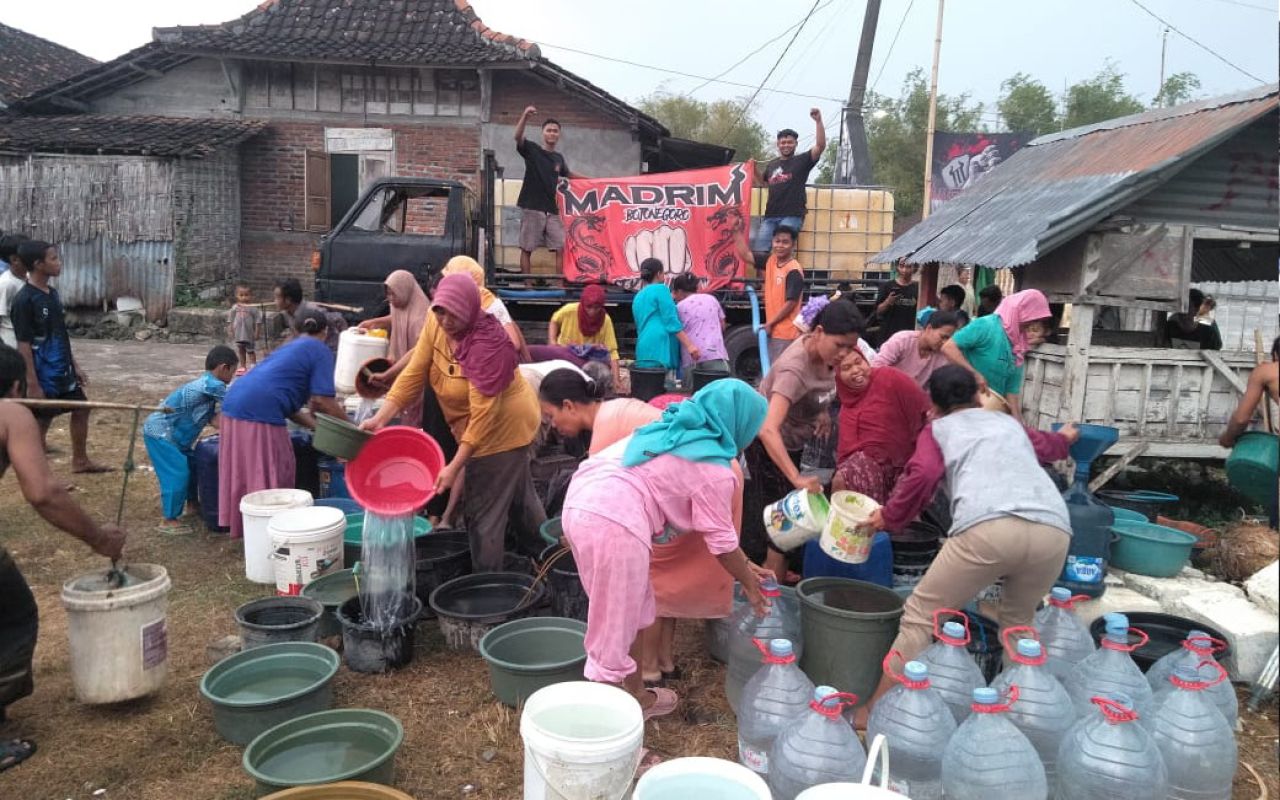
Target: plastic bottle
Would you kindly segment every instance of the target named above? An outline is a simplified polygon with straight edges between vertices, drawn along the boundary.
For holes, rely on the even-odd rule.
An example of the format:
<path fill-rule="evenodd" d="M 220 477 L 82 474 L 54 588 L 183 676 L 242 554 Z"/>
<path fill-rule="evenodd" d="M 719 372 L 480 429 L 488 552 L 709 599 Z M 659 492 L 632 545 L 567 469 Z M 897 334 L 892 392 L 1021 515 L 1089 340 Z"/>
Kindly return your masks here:
<path fill-rule="evenodd" d="M 762 666 L 747 684 L 743 691 L 738 724 L 739 760 L 743 765 L 760 774 L 768 774 L 768 754 L 781 728 L 806 710 L 816 687 L 797 665 L 791 642 L 785 639 L 772 639 L 764 653 Z"/>
<path fill-rule="evenodd" d="M 794 800 L 798 794 L 808 788 L 826 783 L 855 782 L 860 779 L 866 763 L 866 753 L 852 726 L 843 718 L 842 711 L 858 702 L 855 695 L 837 692 L 833 687 L 822 686 L 815 689 L 810 707 L 780 731 L 770 752 L 767 782 L 775 800 Z"/>
<path fill-rule="evenodd" d="M 1127 615 L 1115 613 L 1105 615 L 1106 633 L 1098 650 L 1092 655 L 1080 662 L 1065 683 L 1078 717 L 1095 716 L 1093 698 L 1110 696 L 1115 693 L 1122 693 L 1131 701 L 1131 705 L 1141 718 L 1151 711 L 1153 693 L 1145 677 L 1129 655 L 1149 641 L 1145 633 L 1129 627 Z M 1132 646 L 1128 641 L 1130 630 L 1141 640 Z"/>
<path fill-rule="evenodd" d="M 931 687 L 927 665 L 917 661 L 906 662 L 901 676 L 893 674 L 890 661 L 897 652 L 891 651 L 884 661 L 884 671 L 900 684 L 882 696 L 873 709 L 868 720 L 867 741 L 873 741 L 876 735 L 883 735 L 892 757 L 892 764 L 889 788 L 913 800 L 939 800 L 943 797 L 942 782 L 942 754 L 957 727 L 953 716 L 938 692 Z"/>
<path fill-rule="evenodd" d="M 1003 695 L 1016 685 L 1019 691 L 1019 701 L 1011 707 L 1008 718 L 1030 741 L 1040 757 L 1045 770 L 1049 796 L 1054 792 L 1057 774 L 1057 755 L 1061 742 L 1077 720 L 1070 697 L 1062 683 L 1049 671 L 1042 643 L 1031 638 L 1021 638 L 1013 646 L 1009 638 L 1020 633 L 1035 634 L 1034 629 L 1029 627 L 1012 627 L 1003 632 L 1005 650 L 1013 664 L 993 680 L 991 687 Z"/>
<path fill-rule="evenodd" d="M 1095 652 L 1097 648 L 1087 627 L 1079 620 L 1074 611 L 1075 603 L 1088 599 L 1087 595 L 1072 595 L 1068 588 L 1054 587 L 1044 608 L 1036 613 L 1034 625 L 1039 632 L 1039 639 L 1048 656 L 1047 668 L 1061 680 L 1065 681 L 1067 676 L 1079 662 Z"/>
<path fill-rule="evenodd" d="M 1147 679 L 1157 697 L 1163 692 L 1171 689 L 1169 678 L 1181 666 L 1185 665 L 1197 669 L 1206 661 L 1218 666 L 1215 654 L 1225 650 L 1226 643 L 1200 631 L 1191 631 L 1180 647 L 1159 659 L 1147 672 Z M 1205 693 L 1226 718 L 1233 731 L 1237 728 L 1239 716 L 1239 702 L 1233 687 L 1228 681 L 1213 683 L 1204 689 Z"/>
<path fill-rule="evenodd" d="M 938 609 L 934 614 L 934 635 L 938 640 L 916 658 L 928 667 L 931 685 L 936 689 L 952 712 L 957 723 L 963 723 L 971 713 L 972 693 L 973 689 L 986 686 L 986 681 L 980 669 L 966 648 L 970 640 L 969 618 L 961 612 L 950 609 Z M 942 615 L 958 616 L 962 622 L 950 621 L 940 625 L 940 619 Z"/>
<path fill-rule="evenodd" d="M 1208 690 L 1213 686 L 1226 684 L 1226 671 L 1215 662 L 1210 665 L 1213 677 L 1206 679 L 1202 669 L 1182 664 L 1170 678 L 1171 692 L 1166 695 L 1159 694 L 1154 719 L 1148 727 L 1165 764 L 1168 780 L 1168 797 L 1174 800 L 1230 800 L 1237 763 L 1238 751 L 1233 729 L 1209 697 Z"/>
<path fill-rule="evenodd" d="M 742 690 L 761 665 L 760 652 L 754 643 L 756 639 L 766 641 L 776 638 L 784 638 L 790 641 L 797 659 L 803 655 L 802 637 L 799 610 L 793 598 L 784 596 L 775 580 L 767 580 L 761 584 L 761 592 L 770 602 L 768 614 L 763 617 L 756 616 L 750 603 L 738 609 L 731 619 L 728 668 L 726 672 L 725 690 L 731 708 L 738 714 Z"/>
<path fill-rule="evenodd" d="M 1077 723 L 1063 741 L 1058 756 L 1059 777 L 1054 800 L 1165 800 L 1169 788 L 1164 761 L 1154 740 L 1137 722 L 1138 716 L 1128 695 L 1118 692 L 1106 697 L 1098 696 L 1090 699 L 1091 712 Z"/>
<path fill-rule="evenodd" d="M 1028 800 L 1038 800 L 1047 796 L 1047 785 L 1043 766 L 1032 744 L 1008 719 L 1007 712 L 1019 700 L 1016 687 L 1010 692 L 1007 703 L 999 703 L 999 695 L 994 689 L 983 687 L 972 690 L 972 715 L 960 725 L 943 752 L 942 779 L 946 800 L 989 800 L 993 798 L 1016 798 Z"/>
<path fill-rule="evenodd" d="M 1105 590 L 1106 557 L 1110 550 L 1111 528 L 1114 523 L 1114 513 L 1110 507 L 1100 502 L 1088 489 L 1090 463 L 1077 460 L 1075 481 L 1062 495 L 1068 511 L 1072 530 L 1071 542 L 1059 583 L 1074 593 L 1083 594 L 1091 598 L 1101 597 Z"/>

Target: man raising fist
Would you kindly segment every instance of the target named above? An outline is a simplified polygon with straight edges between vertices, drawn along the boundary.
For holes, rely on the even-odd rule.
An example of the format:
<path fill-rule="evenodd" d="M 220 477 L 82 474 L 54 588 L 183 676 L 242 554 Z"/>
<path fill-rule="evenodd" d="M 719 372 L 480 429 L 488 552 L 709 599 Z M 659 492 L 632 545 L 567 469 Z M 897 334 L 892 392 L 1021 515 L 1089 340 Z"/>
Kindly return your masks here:
<path fill-rule="evenodd" d="M 807 210 L 805 185 L 811 170 L 819 163 L 826 146 L 826 136 L 820 109 L 812 108 L 809 114 L 816 128 L 814 145 L 807 150 L 797 154 L 798 133 L 792 129 L 782 129 L 777 135 L 778 157 L 761 166 L 757 164 L 757 179 L 768 184 L 768 197 L 765 210 L 752 247 L 758 269 L 772 248 L 775 231 L 782 225 L 797 233 L 801 230 Z"/>
<path fill-rule="evenodd" d="M 559 178 L 571 176 L 564 156 L 555 151 L 561 134 L 560 122 L 550 117 L 542 122 L 542 147 L 525 139 L 525 127 L 538 110 L 530 104 L 521 114 L 514 131 L 517 152 L 523 157 L 525 168 L 523 181 L 516 205 L 522 209 L 519 242 L 521 253 L 520 270 L 524 275 L 531 272 L 531 254 L 536 248 L 544 246 L 560 257 L 564 243 L 564 229 L 559 217 L 556 195 Z"/>

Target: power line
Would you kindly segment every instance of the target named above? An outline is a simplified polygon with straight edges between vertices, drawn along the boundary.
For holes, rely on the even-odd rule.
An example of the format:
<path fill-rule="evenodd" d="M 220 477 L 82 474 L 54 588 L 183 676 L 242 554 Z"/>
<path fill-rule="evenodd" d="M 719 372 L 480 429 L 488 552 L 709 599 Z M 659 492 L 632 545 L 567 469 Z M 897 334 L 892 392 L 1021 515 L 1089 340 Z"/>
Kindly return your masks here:
<path fill-rule="evenodd" d="M 1236 6 L 1270 13 L 1274 13 L 1277 9 L 1243 2 L 1236 0 L 1215 0 L 1218 2 Z"/>
<path fill-rule="evenodd" d="M 734 127 L 742 121 L 750 107 L 791 48 L 809 20 L 817 10 L 820 0 L 815 0 L 813 5 L 794 33 L 784 49 L 759 85 L 748 100 L 743 105 L 733 126 Z"/>
<path fill-rule="evenodd" d="M 1235 64 L 1206 45 L 1182 31 L 1175 26 L 1158 15 L 1138 0 L 1130 0 L 1133 4 L 1168 28 L 1227 65 L 1244 75 L 1259 83 L 1264 83 L 1264 80 L 1250 73 L 1241 67 Z"/>
<path fill-rule="evenodd" d="M 712 83 L 717 82 L 726 75 L 762 51 L 767 47 L 785 36 L 798 26 L 802 25 L 809 18 L 806 16 L 756 48 L 727 68 L 712 78 L 707 78 L 704 82 L 688 92 L 688 94 L 694 94 Z M 832 4 L 836 0 L 828 0 L 816 9 L 821 10 Z"/>
<path fill-rule="evenodd" d="M 873 93 L 888 63 L 893 49 L 897 42 L 905 24 L 907 18 L 914 4 L 914 0 L 910 0 L 907 5 L 893 37 L 887 50 L 884 59 L 876 76 L 871 85 L 871 90 Z"/>

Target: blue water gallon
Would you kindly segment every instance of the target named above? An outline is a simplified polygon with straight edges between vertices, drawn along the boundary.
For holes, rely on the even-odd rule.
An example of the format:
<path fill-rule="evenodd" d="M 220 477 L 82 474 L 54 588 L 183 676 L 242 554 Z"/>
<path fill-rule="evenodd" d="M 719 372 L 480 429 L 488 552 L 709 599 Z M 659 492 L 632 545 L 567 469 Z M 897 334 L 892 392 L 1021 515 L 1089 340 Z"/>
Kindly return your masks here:
<path fill-rule="evenodd" d="M 351 499 L 345 480 L 345 464 L 337 459 L 323 458 L 317 461 L 320 498 Z"/>
<path fill-rule="evenodd" d="M 229 528 L 218 525 L 219 493 L 218 459 L 219 449 L 219 437 L 214 435 L 196 443 L 193 456 L 197 498 L 200 509 L 200 516 L 207 529 L 212 532 L 227 532 Z"/>
<path fill-rule="evenodd" d="M 805 578 L 818 577 L 837 577 L 859 580 L 893 588 L 893 549 L 888 532 L 880 531 L 875 534 L 867 561 L 859 564 L 850 564 L 832 558 L 822 551 L 819 540 L 811 540 L 805 543 L 804 547 L 802 572 Z"/>

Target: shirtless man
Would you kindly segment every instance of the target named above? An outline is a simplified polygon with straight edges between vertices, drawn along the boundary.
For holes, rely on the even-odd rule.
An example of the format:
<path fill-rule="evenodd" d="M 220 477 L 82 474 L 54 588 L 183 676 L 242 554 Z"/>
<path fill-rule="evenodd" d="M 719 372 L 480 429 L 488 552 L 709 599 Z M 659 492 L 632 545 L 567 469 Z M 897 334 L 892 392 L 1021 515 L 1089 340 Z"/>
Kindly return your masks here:
<path fill-rule="evenodd" d="M 1226 448 L 1232 448 L 1242 433 L 1247 430 L 1265 394 L 1269 401 L 1280 402 L 1280 336 L 1273 341 L 1271 352 L 1271 361 L 1259 365 L 1253 369 L 1249 377 L 1246 390 L 1236 410 L 1230 418 L 1226 429 L 1219 438 L 1219 444 Z"/>

